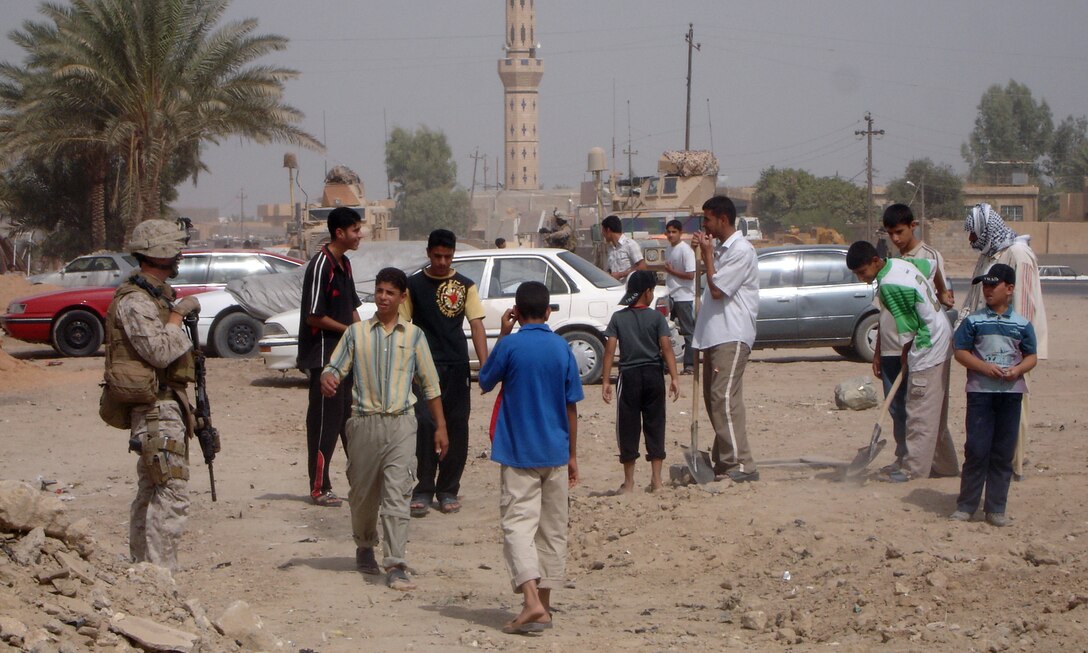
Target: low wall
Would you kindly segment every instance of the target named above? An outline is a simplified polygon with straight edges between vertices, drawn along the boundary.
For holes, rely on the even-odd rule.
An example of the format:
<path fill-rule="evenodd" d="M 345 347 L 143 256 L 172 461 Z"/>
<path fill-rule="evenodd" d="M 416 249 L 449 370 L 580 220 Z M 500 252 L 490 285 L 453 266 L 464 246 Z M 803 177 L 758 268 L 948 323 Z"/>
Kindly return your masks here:
<path fill-rule="evenodd" d="M 1017 233 L 1031 236 L 1031 246 L 1037 255 L 1088 255 L 1088 222 L 1016 222 L 1009 225 Z M 924 240 L 938 249 L 948 259 L 973 258 L 978 255 L 970 246 L 967 233 L 963 229 L 963 220 L 931 220 L 926 223 Z"/>

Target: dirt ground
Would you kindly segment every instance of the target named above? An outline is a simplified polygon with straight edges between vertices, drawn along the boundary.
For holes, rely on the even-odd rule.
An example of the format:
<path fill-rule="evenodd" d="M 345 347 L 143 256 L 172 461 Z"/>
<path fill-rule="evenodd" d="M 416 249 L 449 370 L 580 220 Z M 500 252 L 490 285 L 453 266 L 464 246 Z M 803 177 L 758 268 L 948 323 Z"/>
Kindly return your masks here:
<path fill-rule="evenodd" d="M 520 604 L 508 586 L 498 525 L 498 466 L 487 459 L 489 398 L 474 398 L 470 460 L 464 475 L 461 513 L 412 520 L 408 553 L 420 589 L 403 595 L 355 571 L 348 508 L 315 508 L 306 498 L 304 411 L 306 400 L 302 375 L 267 371 L 260 360 L 210 360 L 209 387 L 224 448 L 215 465 L 219 501 L 211 503 L 205 466 L 194 460 L 191 514 L 175 578 L 182 593 L 199 599 L 212 615 L 239 598 L 248 602 L 289 651 L 443 651 L 477 648 L 540 651 L 581 650 L 908 650 L 966 651 L 1088 650 L 1088 562 L 1083 538 L 1088 538 L 1088 443 L 1083 409 L 1088 339 L 1077 335 L 1088 317 L 1088 297 L 1058 294 L 1047 298 L 1052 356 L 1034 372 L 1028 472 L 1010 493 L 1008 528 L 948 522 L 958 488 L 958 479 L 919 480 L 903 485 L 837 482 L 828 471 L 764 467 L 759 483 L 680 487 L 619 497 L 609 495 L 622 479 L 614 445 L 612 408 L 602 403 L 599 386 L 588 387 L 580 411 L 580 485 L 572 492 L 568 588 L 555 591 L 555 628 L 537 637 L 506 636 L 498 630 Z M 128 505 L 134 493 L 134 456 L 125 452 L 127 435 L 98 421 L 97 404 L 102 357 L 72 359 L 4 337 L 0 362 L 0 478 L 34 481 L 39 475 L 60 481 L 72 513 L 93 520 L 101 554 L 120 561 L 127 553 Z M 867 373 L 868 366 L 843 360 L 828 349 L 755 351 L 745 381 L 750 437 L 757 459 L 792 458 L 808 454 L 848 460 L 868 440 L 878 411 L 836 411 L 832 396 L 836 382 Z M 683 377 L 683 398 L 668 409 L 669 463 L 682 463 L 681 447 L 689 435 L 691 377 Z M 951 398 L 953 434 L 962 443 L 963 370 L 954 366 Z M 347 495 L 341 450 L 333 461 L 333 488 Z M 712 433 L 704 416 L 700 432 L 706 443 Z M 638 481 L 647 483 L 649 469 L 640 463 Z M 33 622 L 34 605 L 16 616 Z M 887 449 L 873 467 L 891 462 Z"/>

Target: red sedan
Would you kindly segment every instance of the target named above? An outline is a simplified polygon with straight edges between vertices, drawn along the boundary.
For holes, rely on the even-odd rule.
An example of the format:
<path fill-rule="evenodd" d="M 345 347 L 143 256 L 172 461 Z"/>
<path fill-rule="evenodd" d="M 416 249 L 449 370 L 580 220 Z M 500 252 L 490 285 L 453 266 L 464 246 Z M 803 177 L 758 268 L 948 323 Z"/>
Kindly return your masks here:
<path fill-rule="evenodd" d="M 8 307 L 7 313 L 0 317 L 0 326 L 13 338 L 34 343 L 48 343 L 61 354 L 68 356 L 87 356 L 96 353 L 104 339 L 105 316 L 116 289 L 111 287 L 97 288 L 80 288 L 42 293 L 14 299 Z M 188 250 L 184 251 L 178 276 L 169 281 L 181 297 L 224 287 L 230 280 L 256 274 L 290 271 L 303 264 L 301 260 L 261 250 Z"/>

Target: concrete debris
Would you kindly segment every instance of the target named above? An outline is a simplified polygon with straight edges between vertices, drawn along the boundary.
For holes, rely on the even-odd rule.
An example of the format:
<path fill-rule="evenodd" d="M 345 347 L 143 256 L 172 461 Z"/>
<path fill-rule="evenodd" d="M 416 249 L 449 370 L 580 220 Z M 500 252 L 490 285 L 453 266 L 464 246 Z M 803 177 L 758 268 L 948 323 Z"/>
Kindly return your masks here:
<path fill-rule="evenodd" d="M 238 600 L 231 604 L 213 623 L 219 633 L 238 642 L 245 648 L 256 650 L 268 650 L 275 647 L 275 639 L 268 634 L 260 617 L 246 602 Z"/>
<path fill-rule="evenodd" d="M 835 389 L 834 398 L 836 406 L 840 409 L 865 410 L 879 405 L 878 393 L 870 377 L 859 376 L 849 379 L 838 384 Z"/>
<path fill-rule="evenodd" d="M 1024 555 L 1024 559 L 1036 566 L 1047 565 L 1057 565 L 1061 564 L 1061 556 L 1055 551 L 1046 545 L 1039 543 L 1031 543 L 1026 549 Z"/>
<path fill-rule="evenodd" d="M 83 554 L 89 554 L 91 545 L 90 522 L 85 519 L 72 522 L 66 513 L 64 504 L 56 495 L 42 492 L 30 485 L 19 481 L 9 480 L 0 480 L 0 532 L 27 533 L 39 528 L 47 535 L 64 541 L 73 546 Z"/>
<path fill-rule="evenodd" d="M 763 631 L 766 627 L 768 622 L 768 618 L 765 612 L 757 610 L 744 613 L 741 622 L 742 628 L 759 632 Z"/>
<path fill-rule="evenodd" d="M 123 613 L 116 613 L 110 621 L 110 629 L 123 635 L 146 649 L 154 651 L 170 651 L 188 653 L 193 650 L 200 637 L 194 634 L 182 631 L 144 618 L 127 615 Z"/>
<path fill-rule="evenodd" d="M 39 527 L 31 530 L 28 535 L 12 548 L 12 556 L 15 562 L 23 566 L 27 566 L 37 563 L 41 554 L 41 549 L 45 542 L 45 533 L 43 528 Z"/>

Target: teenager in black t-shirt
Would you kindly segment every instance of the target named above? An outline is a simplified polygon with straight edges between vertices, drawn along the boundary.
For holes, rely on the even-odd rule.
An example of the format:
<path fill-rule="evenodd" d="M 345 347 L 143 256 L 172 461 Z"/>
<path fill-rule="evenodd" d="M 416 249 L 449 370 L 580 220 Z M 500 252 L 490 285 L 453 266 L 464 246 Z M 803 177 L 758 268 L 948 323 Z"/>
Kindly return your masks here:
<path fill-rule="evenodd" d="M 467 460 L 470 405 L 468 352 L 463 330 L 464 319 L 468 318 L 474 348 L 481 366 L 487 358 L 486 336 L 483 326 L 484 310 L 474 281 L 451 268 L 457 238 L 450 230 L 438 229 L 430 233 L 427 250 L 430 265 L 408 278 L 408 299 L 401 305 L 403 315 L 424 331 L 440 378 L 443 409 L 446 418 L 449 446 L 446 457 L 440 461 L 433 448 L 434 425 L 422 401 L 416 402 L 418 484 L 413 492 L 411 514 L 419 518 L 427 513 L 432 500 L 437 499 L 441 511 L 447 514 L 459 511 L 460 480 Z"/>
<path fill-rule="evenodd" d="M 311 498 L 316 505 L 338 507 L 343 501 L 332 492 L 329 471 L 329 463 L 338 438 L 344 439 L 344 427 L 350 412 L 352 385 L 350 377 L 345 378 L 333 397 L 323 397 L 320 386 L 321 369 L 328 361 L 342 334 L 352 323 L 360 320 L 357 309 L 360 304 L 346 250 L 357 250 L 362 237 L 361 215 L 349 208 L 340 207 L 330 212 L 327 221 L 332 241 L 323 247 L 309 262 L 304 276 L 300 320 L 297 366 L 309 375 L 309 401 L 306 419 L 309 481 Z"/>

